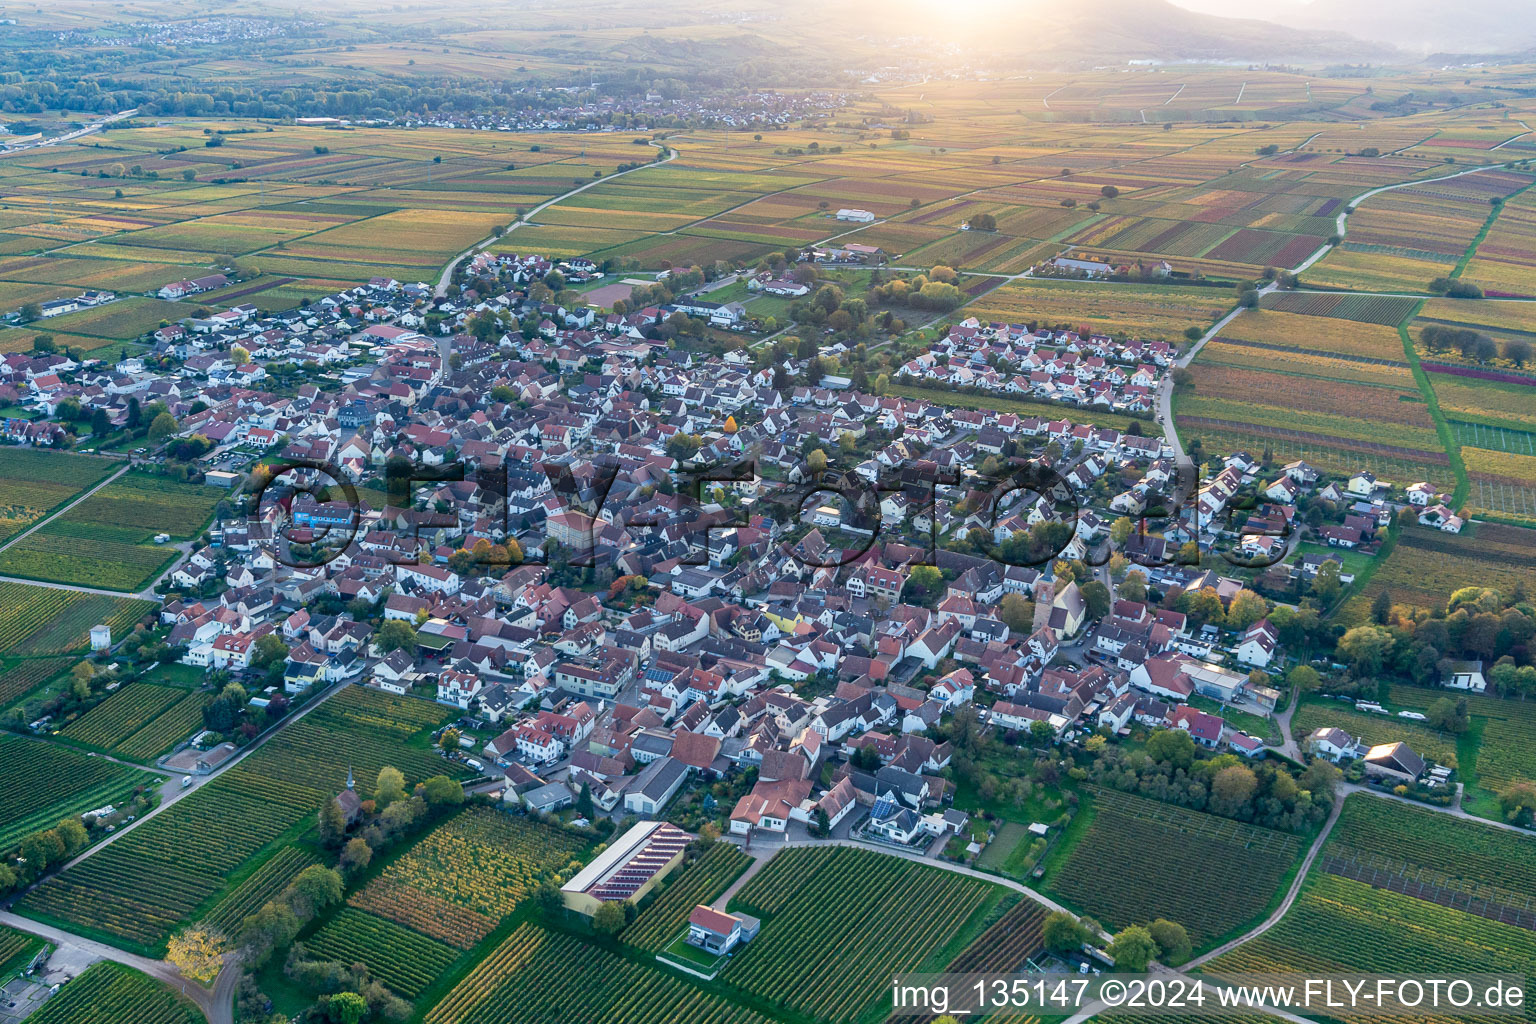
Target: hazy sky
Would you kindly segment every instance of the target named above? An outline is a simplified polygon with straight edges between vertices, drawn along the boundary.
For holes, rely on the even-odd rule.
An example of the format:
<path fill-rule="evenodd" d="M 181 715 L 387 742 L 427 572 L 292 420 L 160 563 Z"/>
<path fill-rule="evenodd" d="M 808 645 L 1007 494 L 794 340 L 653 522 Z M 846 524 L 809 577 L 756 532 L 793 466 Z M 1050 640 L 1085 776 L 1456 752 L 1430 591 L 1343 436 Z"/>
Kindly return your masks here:
<path fill-rule="evenodd" d="M 1172 0 L 1176 5 L 1201 12 L 1225 16 L 1242 17 L 1255 17 L 1253 4 L 1244 0 Z M 1272 15 L 1276 9 L 1282 9 L 1287 5 L 1304 3 L 1308 0 L 1274 0 L 1265 7 L 1265 15 Z"/>

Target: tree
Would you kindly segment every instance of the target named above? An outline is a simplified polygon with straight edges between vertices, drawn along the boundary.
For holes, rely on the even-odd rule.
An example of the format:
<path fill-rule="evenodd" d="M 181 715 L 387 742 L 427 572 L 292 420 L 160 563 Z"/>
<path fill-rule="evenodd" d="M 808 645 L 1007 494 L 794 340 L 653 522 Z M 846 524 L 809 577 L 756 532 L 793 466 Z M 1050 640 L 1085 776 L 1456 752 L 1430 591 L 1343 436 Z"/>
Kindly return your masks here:
<path fill-rule="evenodd" d="M 79 817 L 71 816 L 60 820 L 54 829 L 63 844 L 65 857 L 71 857 L 84 848 L 89 838 L 86 830 Z"/>
<path fill-rule="evenodd" d="M 318 813 L 319 836 L 323 845 L 329 848 L 335 848 L 341 845 L 346 831 L 345 815 L 339 803 L 334 797 L 324 803 Z"/>
<path fill-rule="evenodd" d="M 268 633 L 257 640 L 253 648 L 252 663 L 258 668 L 266 669 L 281 663 L 286 659 L 289 653 L 289 648 L 283 641 L 280 635 L 273 633 Z"/>
<path fill-rule="evenodd" d="M 223 936 L 205 929 L 189 929 L 172 936 L 168 942 L 165 959 L 177 967 L 184 976 L 202 985 L 208 985 L 217 977 L 222 967 L 225 954 L 228 950 Z"/>
<path fill-rule="evenodd" d="M 601 904 L 593 915 L 592 922 L 593 928 L 598 934 L 611 937 L 617 934 L 626 924 L 623 901 L 606 901 Z"/>
<path fill-rule="evenodd" d="M 379 769 L 374 792 L 375 806 L 381 813 L 391 803 L 405 798 L 404 776 L 398 769 L 386 765 Z"/>
<path fill-rule="evenodd" d="M 1339 564 L 1331 560 L 1324 562 L 1316 574 L 1310 591 L 1325 609 L 1337 599 L 1342 590 Z"/>
<path fill-rule="evenodd" d="M 1062 911 L 1056 911 L 1048 915 L 1043 926 L 1042 936 L 1046 949 L 1058 953 L 1077 952 L 1093 938 L 1078 919 L 1069 913 Z"/>
<path fill-rule="evenodd" d="M 1109 613 L 1111 600 L 1109 590 L 1103 583 L 1095 579 L 1081 585 L 1080 592 L 1085 604 L 1087 617 L 1094 619 L 1101 619 Z"/>
<path fill-rule="evenodd" d="M 444 775 L 439 775 L 428 779 L 423 785 L 422 790 L 423 799 L 428 806 L 455 806 L 464 802 L 465 794 L 461 783 Z"/>
<path fill-rule="evenodd" d="M 1499 800 L 1504 819 L 1514 825 L 1529 827 L 1536 816 L 1536 783 L 1524 780 L 1516 779 L 1499 792 Z"/>
<path fill-rule="evenodd" d="M 1135 602 L 1146 601 L 1146 575 L 1138 569 L 1127 572 L 1118 589 L 1119 594 L 1122 599 Z"/>
<path fill-rule="evenodd" d="M 1008 593 L 1002 599 L 999 605 L 999 618 L 1009 629 L 1012 634 L 1025 635 L 1032 631 L 1035 604 L 1017 593 Z"/>
<path fill-rule="evenodd" d="M 1195 752 L 1195 744 L 1190 734 L 1182 729 L 1159 729 L 1153 733 L 1146 743 L 1145 753 L 1155 761 L 1172 765 L 1176 767 L 1186 768 L 1193 763 Z"/>
<path fill-rule="evenodd" d="M 1314 798 L 1319 797 L 1331 800 L 1337 784 L 1342 777 L 1342 772 L 1337 766 L 1321 758 L 1315 758 L 1306 768 L 1298 780 L 1299 786 L 1313 794 Z"/>
<path fill-rule="evenodd" d="M 416 631 L 409 622 L 397 619 L 389 619 L 380 626 L 375 635 L 375 642 L 381 652 L 386 654 L 398 649 L 410 650 L 415 647 L 417 640 Z"/>
<path fill-rule="evenodd" d="M 1225 622 L 1225 612 L 1218 594 L 1214 587 L 1207 586 L 1193 593 L 1186 593 L 1184 601 L 1184 610 L 1195 625 L 1213 624 L 1219 626 Z"/>
<path fill-rule="evenodd" d="M 367 1014 L 369 1009 L 367 1000 L 357 992 L 345 991 L 331 995 L 326 1005 L 326 1016 L 336 1024 L 359 1024 Z"/>
<path fill-rule="evenodd" d="M 936 566 L 920 565 L 914 567 L 909 577 L 908 584 L 916 587 L 926 594 L 936 594 L 943 585 L 943 574 Z"/>
<path fill-rule="evenodd" d="M 547 879 L 539 883 L 533 894 L 534 903 L 546 917 L 555 917 L 564 913 L 565 905 L 559 887 L 555 885 L 553 881 Z"/>
<path fill-rule="evenodd" d="M 438 740 L 439 749 L 449 752 L 457 752 L 460 748 L 461 733 L 458 729 L 450 727 L 444 730 Z"/>
<path fill-rule="evenodd" d="M 1053 741 L 1056 736 L 1055 730 L 1048 721 L 1036 720 L 1031 722 L 1029 731 L 1032 743 L 1039 745 L 1044 745 Z"/>
<path fill-rule="evenodd" d="M 1446 696 L 1432 701 L 1425 711 L 1427 724 L 1432 728 L 1458 735 L 1465 732 L 1470 726 L 1467 703 L 1464 699 L 1457 701 Z"/>
<path fill-rule="evenodd" d="M 177 420 L 168 412 L 160 412 L 153 420 L 150 426 L 148 434 L 151 439 L 160 439 L 175 433 L 178 428 Z"/>
<path fill-rule="evenodd" d="M 819 479 L 826 471 L 828 463 L 827 455 L 823 450 L 818 448 L 809 453 L 806 460 L 806 468 L 812 479 Z"/>
<path fill-rule="evenodd" d="M 1381 625 L 1385 625 L 1389 623 L 1392 604 L 1391 593 L 1383 588 L 1372 601 L 1370 614 L 1373 621 Z"/>
<path fill-rule="evenodd" d="M 1321 686 L 1321 678 L 1316 670 L 1307 665 L 1296 665 L 1287 675 L 1286 679 L 1290 688 L 1303 694 L 1314 691 Z"/>
<path fill-rule="evenodd" d="M 1145 971 L 1158 952 L 1158 946 L 1148 929 L 1143 926 L 1134 925 L 1124 929 L 1116 935 L 1106 951 L 1114 961 L 1117 971 L 1136 973 Z"/>
<path fill-rule="evenodd" d="M 344 883 L 338 871 L 317 864 L 306 868 L 297 875 L 284 891 L 286 900 L 300 919 L 312 919 L 319 911 L 340 901 L 344 892 Z"/>
<path fill-rule="evenodd" d="M 1187 958 L 1192 950 L 1192 944 L 1186 929 L 1181 924 L 1162 918 L 1158 918 L 1148 925 L 1147 929 L 1157 946 L 1159 958 L 1165 963 L 1176 964 Z"/>
<path fill-rule="evenodd" d="M 1134 530 L 1134 523 L 1127 517 L 1122 516 L 1114 521 L 1111 526 L 1110 534 L 1113 545 L 1118 549 L 1124 547 Z"/>
<path fill-rule="evenodd" d="M 340 869 L 349 874 L 354 874 L 366 868 L 371 861 L 372 849 L 365 840 L 359 836 L 347 841 L 342 849 L 339 861 Z"/>
<path fill-rule="evenodd" d="M 1120 193 L 1117 187 L 1110 185 L 1106 185 L 1101 188 L 1101 194 L 1106 198 L 1112 199 L 1117 197 Z"/>
<path fill-rule="evenodd" d="M 231 360 L 238 366 L 249 362 L 251 357 L 249 350 L 239 345 L 231 346 L 230 352 Z"/>
<path fill-rule="evenodd" d="M 270 956 L 273 950 L 287 946 L 295 938 L 302 927 L 302 923 L 287 903 L 280 900 L 272 900 L 263 905 L 261 909 L 243 920 L 240 935 L 240 943 L 245 955 L 246 965 L 258 969 Z"/>
<path fill-rule="evenodd" d="M 1228 628 L 1240 631 L 1245 630 L 1266 615 L 1268 611 L 1268 604 L 1262 597 L 1253 591 L 1245 588 L 1234 597 L 1226 613 L 1226 624 Z"/>
<path fill-rule="evenodd" d="M 1395 647 L 1395 641 L 1391 633 L 1380 627 L 1372 625 L 1361 625 L 1348 630 L 1338 641 L 1337 649 L 1360 675 L 1371 675 L 1378 672 Z"/>
<path fill-rule="evenodd" d="M 1230 816 L 1238 814 L 1248 805 L 1257 789 L 1258 781 L 1253 771 L 1243 765 L 1233 764 L 1219 770 L 1211 781 L 1211 807 L 1217 813 Z"/>
<path fill-rule="evenodd" d="M 42 873 L 50 865 L 57 863 L 65 857 L 65 846 L 63 840 L 55 830 L 49 829 L 33 833 L 22 840 L 20 847 L 21 856 L 25 859 L 27 870 L 35 876 Z"/>

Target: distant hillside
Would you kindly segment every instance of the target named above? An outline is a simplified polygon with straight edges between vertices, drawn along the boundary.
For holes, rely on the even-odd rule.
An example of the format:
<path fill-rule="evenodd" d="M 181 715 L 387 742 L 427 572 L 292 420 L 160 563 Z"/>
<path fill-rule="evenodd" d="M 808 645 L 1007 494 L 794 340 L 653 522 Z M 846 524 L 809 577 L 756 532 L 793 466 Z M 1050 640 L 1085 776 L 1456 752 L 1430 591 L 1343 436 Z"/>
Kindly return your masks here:
<path fill-rule="evenodd" d="M 1227 18 L 1191 11 L 1163 0 L 1101 0 L 1092 4 L 1064 4 L 1054 0 L 1004 0 L 961 7 L 940 20 L 934 18 L 932 0 L 882 0 L 876 5 L 860 5 L 870 16 L 867 23 L 894 34 L 928 33 L 976 46 L 978 53 L 1017 53 L 1037 62 L 1053 60 L 1081 64 L 1113 64 L 1133 60 L 1177 61 L 1184 60 L 1251 62 L 1383 61 L 1402 56 L 1389 46 L 1332 31 L 1292 28 L 1260 20 Z"/>
<path fill-rule="evenodd" d="M 1529 0 L 1462 0 L 1451 5 L 1435 0 L 1315 0 L 1310 4 L 1265 12 L 1270 17 L 1284 16 L 1287 23 L 1312 29 L 1351 34 L 1420 55 L 1440 53 L 1483 54 L 1504 54 L 1536 48 L 1536 23 Z"/>

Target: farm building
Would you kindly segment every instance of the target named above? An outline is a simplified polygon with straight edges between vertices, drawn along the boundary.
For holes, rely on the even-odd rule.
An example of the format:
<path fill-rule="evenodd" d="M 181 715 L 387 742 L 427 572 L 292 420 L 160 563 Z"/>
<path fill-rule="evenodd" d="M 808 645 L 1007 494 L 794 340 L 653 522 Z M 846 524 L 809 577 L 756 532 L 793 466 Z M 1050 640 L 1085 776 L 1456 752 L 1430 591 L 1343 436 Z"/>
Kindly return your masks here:
<path fill-rule="evenodd" d="M 567 908 L 591 917 L 604 902 L 640 899 L 680 864 L 687 845 L 695 836 L 667 822 L 643 822 L 632 827 L 561 888 L 562 897 Z"/>
<path fill-rule="evenodd" d="M 1364 757 L 1365 773 L 1370 777 L 1410 784 L 1416 782 L 1426 769 L 1425 760 L 1403 742 L 1394 742 L 1371 747 Z"/>

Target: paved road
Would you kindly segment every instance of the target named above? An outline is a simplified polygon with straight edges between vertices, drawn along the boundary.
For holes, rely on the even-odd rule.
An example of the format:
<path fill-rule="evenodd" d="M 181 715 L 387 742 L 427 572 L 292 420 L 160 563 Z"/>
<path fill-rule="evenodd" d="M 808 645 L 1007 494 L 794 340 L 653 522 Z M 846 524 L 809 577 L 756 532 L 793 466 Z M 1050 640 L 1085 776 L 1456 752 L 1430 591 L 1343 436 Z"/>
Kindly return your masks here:
<path fill-rule="evenodd" d="M 1182 485 L 1186 471 L 1193 473 L 1193 478 L 1198 484 L 1198 471 L 1184 449 L 1174 426 L 1171 405 L 1174 384 L 1171 372 L 1164 377 L 1159 387 L 1155 409 L 1155 417 L 1163 435 L 1173 449 L 1176 466 L 1176 484 Z M 1187 368 L 1207 343 L 1218 335 L 1235 319 L 1246 310 L 1240 305 L 1216 323 L 1189 348 L 1174 364 L 1176 369 Z M 1261 296 L 1276 290 L 1278 285 L 1272 283 L 1259 290 Z M 1175 494 L 1175 507 L 1180 507 L 1184 495 Z"/>
<path fill-rule="evenodd" d="M 0 923 L 24 932 L 38 936 L 56 945 L 73 947 L 99 959 L 114 962 L 136 969 L 157 979 L 176 991 L 182 992 L 200 1008 L 211 1024 L 233 1024 L 232 999 L 235 985 L 238 981 L 238 971 L 223 971 L 214 989 L 207 989 L 183 977 L 178 969 L 165 961 L 156 960 L 123 951 L 104 943 L 81 937 L 6 911 L 0 911 Z"/>
<path fill-rule="evenodd" d="M 1438 177 L 1410 180 L 1379 187 L 1366 192 L 1351 200 L 1341 209 L 1336 218 L 1336 233 L 1342 241 L 1347 234 L 1347 217 L 1367 200 L 1388 191 L 1454 179 L 1471 174 L 1506 169 L 1507 164 L 1497 164 L 1467 169 Z M 1293 273 L 1299 274 L 1309 269 L 1326 256 L 1337 246 L 1328 242 L 1293 269 Z M 1506 140 L 1502 145 L 1514 140 Z"/>
<path fill-rule="evenodd" d="M 501 236 L 492 236 L 462 252 L 446 265 L 439 277 L 434 293 L 437 298 L 446 297 L 448 286 L 456 269 L 465 258 L 490 246 L 498 239 L 526 224 L 535 216 L 547 208 L 597 185 L 607 183 L 616 178 L 644 168 L 672 161 L 678 154 L 677 150 L 655 142 L 647 144 L 660 149 L 666 154 L 659 160 L 595 179 L 538 205 L 512 223 Z"/>
<path fill-rule="evenodd" d="M 137 108 L 130 109 L 105 117 L 91 124 L 64 134 L 13 147 L 0 151 L 0 155 L 22 152 L 76 140 L 99 131 L 105 126 L 130 117 L 137 113 Z"/>
<path fill-rule="evenodd" d="M 1295 711 L 1299 708 L 1301 695 L 1299 688 L 1293 688 L 1293 693 L 1285 709 L 1276 715 L 1276 722 L 1280 729 L 1283 742 L 1279 750 L 1284 755 L 1298 761 L 1302 760 L 1302 753 L 1292 733 L 1291 724 Z"/>

